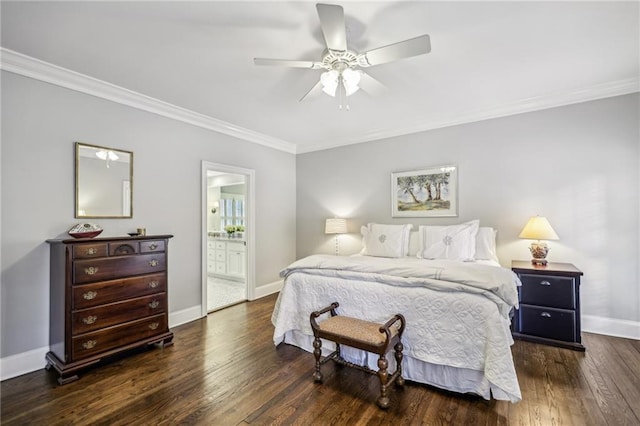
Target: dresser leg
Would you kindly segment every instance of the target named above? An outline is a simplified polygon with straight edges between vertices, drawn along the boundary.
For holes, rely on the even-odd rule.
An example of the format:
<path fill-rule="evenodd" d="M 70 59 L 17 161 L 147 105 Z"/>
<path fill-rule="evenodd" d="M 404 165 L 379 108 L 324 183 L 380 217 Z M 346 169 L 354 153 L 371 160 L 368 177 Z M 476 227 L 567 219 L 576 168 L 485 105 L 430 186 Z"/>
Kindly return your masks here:
<path fill-rule="evenodd" d="M 173 334 L 172 336 L 167 338 L 163 340 L 161 344 L 162 348 L 165 348 L 173 345 Z"/>
<path fill-rule="evenodd" d="M 64 385 L 70 383 L 79 379 L 79 375 L 75 374 L 68 376 L 60 374 L 60 375 L 57 381 L 60 385 Z"/>

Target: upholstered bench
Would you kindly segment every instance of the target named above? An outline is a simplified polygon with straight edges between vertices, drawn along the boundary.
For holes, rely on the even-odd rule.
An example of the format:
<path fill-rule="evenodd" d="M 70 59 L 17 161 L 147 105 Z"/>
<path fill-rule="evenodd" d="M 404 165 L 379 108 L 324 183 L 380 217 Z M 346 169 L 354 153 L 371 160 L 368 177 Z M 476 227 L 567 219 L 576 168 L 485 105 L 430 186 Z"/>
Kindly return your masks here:
<path fill-rule="evenodd" d="M 399 386 L 405 385 L 402 373 L 403 344 L 401 340 L 405 325 L 405 318 L 400 314 L 396 314 L 384 324 L 338 315 L 336 311 L 340 303 L 334 302 L 328 307 L 311 313 L 310 320 L 314 335 L 315 370 L 313 377 L 315 382 L 321 382 L 323 377 L 320 366 L 331 359 L 337 362 L 378 376 L 381 386 L 380 395 L 376 403 L 382 408 L 389 408 L 388 387 L 395 382 Z M 340 351 L 341 344 L 379 355 L 377 372 L 372 370 L 367 367 L 351 363 L 342 358 Z M 389 376 L 388 369 L 388 362 L 385 356 L 391 346 L 395 349 L 396 371 Z M 336 350 L 322 359 L 322 338 L 336 343 Z M 318 323 L 315 319 L 330 311 L 330 317 Z"/>

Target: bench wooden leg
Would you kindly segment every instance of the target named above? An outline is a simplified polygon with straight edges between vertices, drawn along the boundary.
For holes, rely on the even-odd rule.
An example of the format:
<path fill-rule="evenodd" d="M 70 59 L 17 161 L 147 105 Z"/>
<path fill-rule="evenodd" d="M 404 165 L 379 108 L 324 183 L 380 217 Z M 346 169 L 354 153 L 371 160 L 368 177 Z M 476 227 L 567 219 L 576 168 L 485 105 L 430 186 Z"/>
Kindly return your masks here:
<path fill-rule="evenodd" d="M 316 362 L 315 363 L 315 370 L 313 376 L 314 382 L 320 382 L 324 379 L 320 368 L 321 364 L 321 356 L 322 352 L 321 347 L 322 347 L 322 343 L 320 338 L 316 337 L 313 342 L 314 350 L 314 354 Z"/>
<path fill-rule="evenodd" d="M 402 371 L 403 349 L 403 344 L 399 341 L 394 347 L 395 351 L 396 369 L 398 376 L 395 382 L 399 386 L 404 386 L 405 381 L 402 375 Z"/>
<path fill-rule="evenodd" d="M 380 380 L 381 385 L 381 389 L 380 396 L 377 402 L 380 407 L 385 409 L 389 407 L 390 400 L 387 395 L 388 370 L 388 362 L 386 359 L 384 354 L 381 354 L 378 361 L 378 365 L 379 369 L 377 374 Z"/>

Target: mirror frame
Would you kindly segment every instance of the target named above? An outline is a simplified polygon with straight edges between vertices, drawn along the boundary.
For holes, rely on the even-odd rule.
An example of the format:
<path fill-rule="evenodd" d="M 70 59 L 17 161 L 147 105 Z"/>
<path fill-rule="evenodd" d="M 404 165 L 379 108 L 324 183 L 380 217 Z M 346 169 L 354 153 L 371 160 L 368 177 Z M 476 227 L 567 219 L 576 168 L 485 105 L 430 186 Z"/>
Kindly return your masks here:
<path fill-rule="evenodd" d="M 133 180 L 133 152 L 120 149 L 89 144 L 81 142 L 75 142 L 75 197 L 74 218 L 80 219 L 91 218 L 133 218 L 133 188 L 134 187 Z M 130 155 L 129 172 L 129 198 L 130 210 L 129 215 L 79 215 L 79 192 L 80 186 L 79 177 L 79 171 L 80 151 L 81 147 L 85 147 L 98 149 L 109 150 L 117 152 L 121 152 Z"/>

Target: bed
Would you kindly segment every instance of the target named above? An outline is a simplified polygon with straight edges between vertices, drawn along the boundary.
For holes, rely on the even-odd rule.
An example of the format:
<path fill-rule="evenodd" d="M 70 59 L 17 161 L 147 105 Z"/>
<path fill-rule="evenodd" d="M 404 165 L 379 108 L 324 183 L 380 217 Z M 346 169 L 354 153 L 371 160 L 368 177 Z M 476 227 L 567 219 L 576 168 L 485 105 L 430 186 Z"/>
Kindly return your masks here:
<path fill-rule="evenodd" d="M 340 303 L 339 313 L 381 323 L 395 313 L 403 313 L 407 322 L 404 338 L 403 372 L 406 379 L 460 393 L 474 393 L 484 398 L 519 402 L 521 396 L 511 352 L 510 313 L 517 304 L 518 277 L 493 259 L 468 258 L 468 253 L 451 255 L 451 250 L 460 234 L 455 227 L 429 227 L 448 229 L 427 232 L 422 226 L 418 233 L 410 232 L 410 225 L 397 234 L 388 230 L 401 225 L 385 225 L 369 224 L 363 231 L 363 252 L 353 256 L 313 255 L 298 260 L 280 272 L 285 281 L 272 314 L 275 344 L 292 344 L 309 352 L 313 352 L 313 335 L 309 321 L 310 313 L 335 301 Z M 345 346 L 343 356 L 350 361 L 377 369 L 377 356 Z M 442 235 L 447 235 L 448 255 L 431 258 L 425 247 L 442 240 Z M 370 239 L 383 240 L 380 235 L 397 249 L 392 256 L 376 256 L 381 252 Z M 471 229 L 473 245 L 476 253 L 476 237 L 480 228 Z M 335 348 L 327 341 L 322 348 L 327 353 Z M 394 360 L 390 359 L 390 370 L 395 369 Z M 491 231 L 495 245 L 495 232 Z"/>

